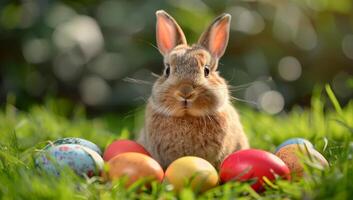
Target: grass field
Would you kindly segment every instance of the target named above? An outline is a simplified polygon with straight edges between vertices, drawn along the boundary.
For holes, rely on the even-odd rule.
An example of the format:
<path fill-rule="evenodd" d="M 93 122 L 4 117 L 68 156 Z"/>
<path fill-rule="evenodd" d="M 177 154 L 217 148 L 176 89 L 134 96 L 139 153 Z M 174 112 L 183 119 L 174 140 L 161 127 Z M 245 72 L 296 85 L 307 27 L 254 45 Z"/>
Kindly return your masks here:
<path fill-rule="evenodd" d="M 338 105 L 333 95 L 317 88 L 314 93 L 310 108 L 306 109 L 295 107 L 288 113 L 272 116 L 250 109 L 246 105 L 240 106 L 239 111 L 242 117 L 242 121 L 252 147 L 262 149 L 273 152 L 279 144 L 288 138 L 297 137 L 303 137 L 308 139 L 314 144 L 315 148 L 325 156 L 331 165 L 330 169 L 324 170 L 308 167 L 309 176 L 296 182 L 278 181 L 264 193 L 259 195 L 251 189 L 248 183 L 230 183 L 219 186 L 202 194 L 195 194 L 187 187 L 178 194 L 170 191 L 170 187 L 164 184 L 153 183 L 150 189 L 142 188 L 143 182 L 139 182 L 127 189 L 121 187 L 121 182 L 109 183 L 102 183 L 98 177 L 87 179 L 78 177 L 69 171 L 58 177 L 40 174 L 35 168 L 33 162 L 33 155 L 50 140 L 54 140 L 63 137 L 80 137 L 90 140 L 103 148 L 113 140 L 119 138 L 134 138 L 143 122 L 143 107 L 122 115 L 107 114 L 99 117 L 88 118 L 83 108 L 63 100 L 48 100 L 42 105 L 34 105 L 26 112 L 18 110 L 14 107 L 14 100 L 9 99 L 7 103 L 1 106 L 0 118 L 0 199 L 177 199 L 309 199 L 353 199 L 353 193 L 353 101 L 349 102 L 343 109 Z"/>

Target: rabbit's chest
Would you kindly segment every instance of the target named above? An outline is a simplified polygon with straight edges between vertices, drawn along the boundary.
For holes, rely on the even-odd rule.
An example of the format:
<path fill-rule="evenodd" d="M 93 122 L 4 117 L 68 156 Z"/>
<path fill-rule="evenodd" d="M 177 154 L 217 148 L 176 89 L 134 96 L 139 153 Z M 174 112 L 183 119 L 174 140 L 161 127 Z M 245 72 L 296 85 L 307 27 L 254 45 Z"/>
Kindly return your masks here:
<path fill-rule="evenodd" d="M 165 117 L 157 114 L 151 118 L 155 122 L 149 124 L 149 132 L 148 137 L 152 145 L 151 149 L 154 155 L 156 155 L 162 163 L 168 163 L 180 157 L 189 155 L 202 157 L 212 162 L 213 159 L 217 158 L 222 151 L 222 149 L 226 133 L 226 116 L 220 115 L 205 117 L 185 117 L 181 118 Z"/>

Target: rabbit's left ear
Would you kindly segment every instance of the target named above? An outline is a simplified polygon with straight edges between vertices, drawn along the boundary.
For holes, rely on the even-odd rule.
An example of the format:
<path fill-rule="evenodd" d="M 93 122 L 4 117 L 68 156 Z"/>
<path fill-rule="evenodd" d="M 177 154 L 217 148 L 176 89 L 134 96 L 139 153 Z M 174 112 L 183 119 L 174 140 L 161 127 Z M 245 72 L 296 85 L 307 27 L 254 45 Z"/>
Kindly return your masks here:
<path fill-rule="evenodd" d="M 162 10 L 158 10 L 156 13 L 157 18 L 156 29 L 156 37 L 158 48 L 162 55 L 165 55 L 169 53 L 172 49 L 178 45 L 184 44 L 185 45 L 187 44 L 185 36 L 182 30 L 175 20 L 166 12 Z"/>
<path fill-rule="evenodd" d="M 230 27 L 231 15 L 227 14 L 222 14 L 214 20 L 214 21 L 208 28 L 201 36 L 198 42 L 201 45 L 210 51 L 210 53 L 218 59 L 223 55 L 227 46 L 228 41 L 229 37 L 229 31 Z"/>

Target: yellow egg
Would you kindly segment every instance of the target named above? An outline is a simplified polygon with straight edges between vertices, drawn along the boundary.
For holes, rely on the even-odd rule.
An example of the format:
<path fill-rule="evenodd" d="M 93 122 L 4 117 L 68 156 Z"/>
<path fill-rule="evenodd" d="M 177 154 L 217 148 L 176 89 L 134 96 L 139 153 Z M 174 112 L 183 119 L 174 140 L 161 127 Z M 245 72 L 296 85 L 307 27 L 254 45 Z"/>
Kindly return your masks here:
<path fill-rule="evenodd" d="M 304 174 L 304 170 L 303 163 L 305 162 L 309 162 L 313 164 L 317 165 L 321 167 L 325 167 L 329 166 L 329 165 L 326 159 L 319 152 L 314 149 L 310 148 L 306 148 L 304 145 L 300 144 L 293 144 L 282 147 L 275 154 L 284 161 L 290 170 L 293 175 L 297 177 L 302 177 Z"/>
<path fill-rule="evenodd" d="M 190 186 L 194 191 L 198 192 L 202 192 L 207 190 L 218 185 L 219 179 L 218 173 L 214 167 L 207 161 L 201 158 L 192 156 L 187 156 L 178 159 L 171 163 L 167 169 L 165 173 L 165 180 L 169 183 L 173 185 L 174 190 L 178 191 L 185 186 L 188 181 L 191 181 Z"/>

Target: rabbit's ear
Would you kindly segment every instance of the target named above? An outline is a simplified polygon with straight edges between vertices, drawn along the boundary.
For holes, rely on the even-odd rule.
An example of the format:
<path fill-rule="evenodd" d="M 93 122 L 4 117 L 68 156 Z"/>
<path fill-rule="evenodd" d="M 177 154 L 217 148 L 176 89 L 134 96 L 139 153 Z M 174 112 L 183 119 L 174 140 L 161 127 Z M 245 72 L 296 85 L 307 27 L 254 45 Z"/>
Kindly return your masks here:
<path fill-rule="evenodd" d="M 162 55 L 165 55 L 171 51 L 175 46 L 182 44 L 187 44 L 186 39 L 182 30 L 177 23 L 169 14 L 162 10 L 158 10 L 156 13 L 157 18 L 156 29 L 156 36 L 158 48 Z"/>
<path fill-rule="evenodd" d="M 213 56 L 214 56 L 218 59 L 223 55 L 227 46 L 228 41 L 229 37 L 229 31 L 230 27 L 231 15 L 227 14 L 222 14 L 214 20 L 214 21 L 208 28 L 201 36 L 198 42 L 201 45 L 209 50 Z"/>

